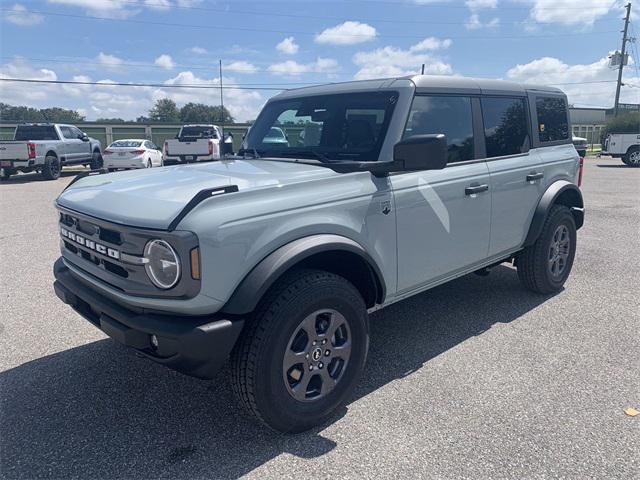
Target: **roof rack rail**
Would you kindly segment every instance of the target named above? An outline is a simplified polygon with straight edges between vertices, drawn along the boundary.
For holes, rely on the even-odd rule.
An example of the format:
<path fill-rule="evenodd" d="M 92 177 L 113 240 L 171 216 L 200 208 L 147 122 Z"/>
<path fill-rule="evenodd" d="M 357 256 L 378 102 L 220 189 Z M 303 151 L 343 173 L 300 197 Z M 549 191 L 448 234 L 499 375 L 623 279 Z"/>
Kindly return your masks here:
<path fill-rule="evenodd" d="M 213 196 L 238 192 L 239 190 L 237 185 L 229 185 L 227 186 L 210 188 L 199 191 L 185 206 L 171 222 L 168 227 L 168 232 L 174 231 L 183 218 L 201 202 Z"/>

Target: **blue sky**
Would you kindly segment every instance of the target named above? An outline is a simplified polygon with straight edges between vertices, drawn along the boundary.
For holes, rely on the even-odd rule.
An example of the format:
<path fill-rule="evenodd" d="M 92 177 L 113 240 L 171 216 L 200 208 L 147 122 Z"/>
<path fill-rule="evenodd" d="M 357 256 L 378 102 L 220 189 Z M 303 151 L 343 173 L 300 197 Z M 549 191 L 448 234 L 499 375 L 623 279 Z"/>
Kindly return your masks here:
<path fill-rule="evenodd" d="M 190 101 L 219 104 L 219 91 L 154 87 L 117 87 L 109 82 L 216 85 L 219 81 L 218 59 L 222 59 L 224 84 L 244 86 L 246 90 L 225 90 L 225 103 L 238 121 L 253 119 L 266 99 L 277 91 L 257 88 L 289 88 L 298 85 L 381 77 L 417 73 L 424 62 L 427 73 L 509 79 L 522 82 L 554 84 L 565 90 L 573 104 L 588 106 L 610 106 L 613 102 L 616 72 L 607 66 L 607 55 L 620 46 L 623 2 L 608 0 L 450 0 L 294 1 L 132 0 L 1 0 L 0 77 L 101 82 L 107 85 L 64 85 L 0 83 L 0 102 L 40 107 L 57 106 L 78 109 L 89 118 L 116 117 L 131 119 L 146 113 L 157 98 L 171 97 L 180 105 Z M 622 101 L 640 102 L 640 77 L 633 59 L 625 74 Z M 640 37 L 639 17 L 634 13 L 631 33 Z M 636 41 L 630 54 L 640 49 Z"/>

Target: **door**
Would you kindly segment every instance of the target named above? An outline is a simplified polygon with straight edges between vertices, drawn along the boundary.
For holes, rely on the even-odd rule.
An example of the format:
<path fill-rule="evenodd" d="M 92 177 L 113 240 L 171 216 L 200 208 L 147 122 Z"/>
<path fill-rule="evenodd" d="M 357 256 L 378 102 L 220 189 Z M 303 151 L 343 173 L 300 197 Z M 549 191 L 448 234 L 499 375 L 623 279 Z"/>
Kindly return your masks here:
<path fill-rule="evenodd" d="M 75 163 L 83 159 L 85 142 L 79 139 L 77 134 L 73 130 L 74 127 L 68 126 L 60 126 L 60 130 L 64 140 L 64 147 L 65 163 Z"/>
<path fill-rule="evenodd" d="M 492 201 L 490 256 L 508 253 L 521 246 L 527 234 L 534 211 L 543 193 L 545 185 L 543 165 L 537 152 L 531 149 L 531 141 L 528 103 L 526 97 L 483 97 L 481 101 L 487 162 L 491 179 Z"/>
<path fill-rule="evenodd" d="M 397 224 L 398 264 L 398 293 L 415 289 L 483 261 L 487 256 L 490 232 L 491 197 L 489 172 L 485 161 L 477 158 L 478 150 L 474 140 L 474 125 L 472 112 L 477 101 L 467 96 L 453 96 L 421 95 L 415 97 L 403 137 L 419 134 L 444 133 L 447 137 L 449 157 L 447 168 L 437 171 L 405 172 L 389 176 L 394 193 Z"/>
<path fill-rule="evenodd" d="M 91 161 L 92 157 L 92 147 L 90 141 L 86 141 L 80 140 L 81 137 L 85 136 L 84 132 L 77 128 L 78 127 L 70 126 L 71 130 L 76 139 L 80 139 L 79 140 L 78 149 L 78 160 L 82 161 L 86 160 Z"/>

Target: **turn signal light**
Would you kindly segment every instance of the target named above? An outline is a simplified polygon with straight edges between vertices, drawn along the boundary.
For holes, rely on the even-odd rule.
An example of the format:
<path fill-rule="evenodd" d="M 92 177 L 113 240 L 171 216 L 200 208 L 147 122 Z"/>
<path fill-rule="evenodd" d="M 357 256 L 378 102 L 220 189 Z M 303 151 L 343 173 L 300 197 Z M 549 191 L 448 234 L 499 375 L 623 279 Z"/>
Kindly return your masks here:
<path fill-rule="evenodd" d="M 30 142 L 27 144 L 28 150 L 28 158 L 31 159 L 35 158 L 36 156 L 36 147 L 35 143 Z"/>
<path fill-rule="evenodd" d="M 210 139 L 208 143 L 209 151 L 209 155 L 212 155 L 213 153 L 213 141 L 211 140 Z"/>
<path fill-rule="evenodd" d="M 109 155 L 114 153 L 113 151 L 106 149 L 105 149 L 102 154 L 103 155 Z"/>
<path fill-rule="evenodd" d="M 191 275 L 192 279 L 196 280 L 200 280 L 200 265 L 199 248 L 198 247 L 191 249 L 190 253 Z"/>

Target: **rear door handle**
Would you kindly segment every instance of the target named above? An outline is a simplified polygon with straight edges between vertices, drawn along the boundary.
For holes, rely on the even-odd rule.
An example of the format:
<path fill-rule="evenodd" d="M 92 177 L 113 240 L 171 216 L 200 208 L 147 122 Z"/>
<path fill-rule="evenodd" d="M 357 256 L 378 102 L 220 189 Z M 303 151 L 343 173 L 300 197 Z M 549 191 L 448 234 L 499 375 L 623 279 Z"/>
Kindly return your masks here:
<path fill-rule="evenodd" d="M 532 182 L 536 180 L 542 179 L 544 177 L 544 173 L 542 172 L 533 172 L 535 173 L 528 174 L 526 177 L 526 181 L 528 182 Z"/>
<path fill-rule="evenodd" d="M 481 185 L 472 185 L 465 188 L 465 195 L 469 196 L 470 195 L 474 195 L 488 190 L 489 189 L 489 185 L 485 184 Z"/>

